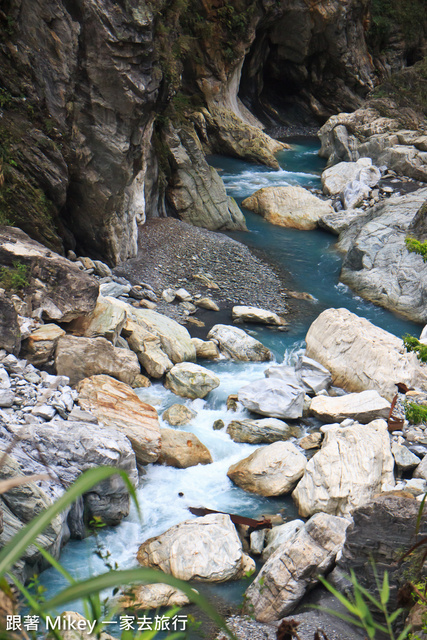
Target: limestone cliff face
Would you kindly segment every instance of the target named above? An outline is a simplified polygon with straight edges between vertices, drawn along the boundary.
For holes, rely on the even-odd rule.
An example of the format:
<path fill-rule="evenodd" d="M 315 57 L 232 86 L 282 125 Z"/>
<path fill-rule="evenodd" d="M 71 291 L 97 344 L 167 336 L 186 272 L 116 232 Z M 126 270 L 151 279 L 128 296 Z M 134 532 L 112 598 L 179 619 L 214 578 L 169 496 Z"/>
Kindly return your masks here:
<path fill-rule="evenodd" d="M 269 95 L 290 96 L 321 118 L 337 110 L 356 108 L 373 81 L 373 69 L 365 41 L 367 0 L 141 0 L 3 0 L 0 17 L 0 224 L 12 223 L 56 250 L 73 248 L 116 265 L 137 252 L 138 225 L 148 217 L 172 215 L 212 229 L 245 228 L 238 208 L 228 199 L 218 173 L 208 168 L 202 152 L 220 152 L 277 167 L 275 154 L 281 145 L 264 134 L 261 124 L 243 103 L 263 114 L 270 110 Z"/>

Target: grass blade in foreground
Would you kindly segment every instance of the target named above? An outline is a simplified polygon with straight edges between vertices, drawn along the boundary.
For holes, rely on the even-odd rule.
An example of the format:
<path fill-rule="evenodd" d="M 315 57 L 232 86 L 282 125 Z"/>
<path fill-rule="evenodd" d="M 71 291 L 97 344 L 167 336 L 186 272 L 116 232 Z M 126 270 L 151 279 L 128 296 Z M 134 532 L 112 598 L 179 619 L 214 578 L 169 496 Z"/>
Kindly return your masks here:
<path fill-rule="evenodd" d="M 128 585 L 134 583 L 140 583 L 147 584 L 160 583 L 167 584 L 184 592 L 190 600 L 195 604 L 203 611 L 220 627 L 226 631 L 230 638 L 234 638 L 233 634 L 227 627 L 225 622 L 215 609 L 204 597 L 197 593 L 186 583 L 172 576 L 152 569 L 144 568 L 138 568 L 120 571 L 111 571 L 69 586 L 44 604 L 47 610 L 55 609 L 62 606 L 71 601 L 87 597 L 90 595 L 108 588 L 121 585 Z"/>

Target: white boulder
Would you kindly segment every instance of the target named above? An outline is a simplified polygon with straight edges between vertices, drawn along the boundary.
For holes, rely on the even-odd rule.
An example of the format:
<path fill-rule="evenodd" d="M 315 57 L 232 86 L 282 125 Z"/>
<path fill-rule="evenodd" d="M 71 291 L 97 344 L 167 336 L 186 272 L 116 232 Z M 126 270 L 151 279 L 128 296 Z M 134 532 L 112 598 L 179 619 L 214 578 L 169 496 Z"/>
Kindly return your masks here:
<path fill-rule="evenodd" d="M 238 393 L 238 400 L 249 410 L 264 416 L 288 419 L 300 418 L 303 414 L 304 392 L 302 388 L 291 383 L 287 383 L 277 378 L 266 378 L 249 383 L 240 389 Z"/>

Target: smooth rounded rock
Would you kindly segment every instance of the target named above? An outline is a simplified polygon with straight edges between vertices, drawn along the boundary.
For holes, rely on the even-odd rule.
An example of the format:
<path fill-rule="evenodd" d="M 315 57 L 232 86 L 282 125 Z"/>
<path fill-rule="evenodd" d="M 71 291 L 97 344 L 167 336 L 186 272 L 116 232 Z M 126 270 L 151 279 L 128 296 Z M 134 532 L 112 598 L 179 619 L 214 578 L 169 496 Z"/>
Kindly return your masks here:
<path fill-rule="evenodd" d="M 165 387 L 177 395 L 193 399 L 199 398 L 203 398 L 211 391 L 220 385 L 220 379 L 207 369 L 195 364 L 186 362 L 175 365 L 166 375 L 165 383 Z"/>

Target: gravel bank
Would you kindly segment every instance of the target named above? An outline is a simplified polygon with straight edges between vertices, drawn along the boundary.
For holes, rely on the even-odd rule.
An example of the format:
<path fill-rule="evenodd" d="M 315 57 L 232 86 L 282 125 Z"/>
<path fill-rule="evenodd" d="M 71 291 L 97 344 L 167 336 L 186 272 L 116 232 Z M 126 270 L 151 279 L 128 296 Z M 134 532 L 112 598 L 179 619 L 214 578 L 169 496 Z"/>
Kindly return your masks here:
<path fill-rule="evenodd" d="M 231 307 L 236 304 L 244 304 L 269 309 L 277 313 L 291 315 L 294 305 L 285 303 L 286 295 L 287 274 L 279 272 L 260 257 L 253 254 L 248 247 L 225 235 L 192 226 L 173 218 L 149 220 L 140 230 L 138 256 L 122 264 L 114 270 L 116 275 L 125 276 L 133 285 L 142 281 L 151 285 L 160 298 L 157 310 L 182 321 L 180 309 L 177 305 L 169 305 L 160 300 L 161 292 L 168 287 L 175 289 L 183 286 L 191 295 L 201 294 L 210 296 L 220 307 L 221 313 L 198 310 L 195 317 L 203 320 L 207 326 L 215 322 L 231 322 Z M 198 276 L 204 276 L 215 283 L 219 288 L 208 288 Z"/>

